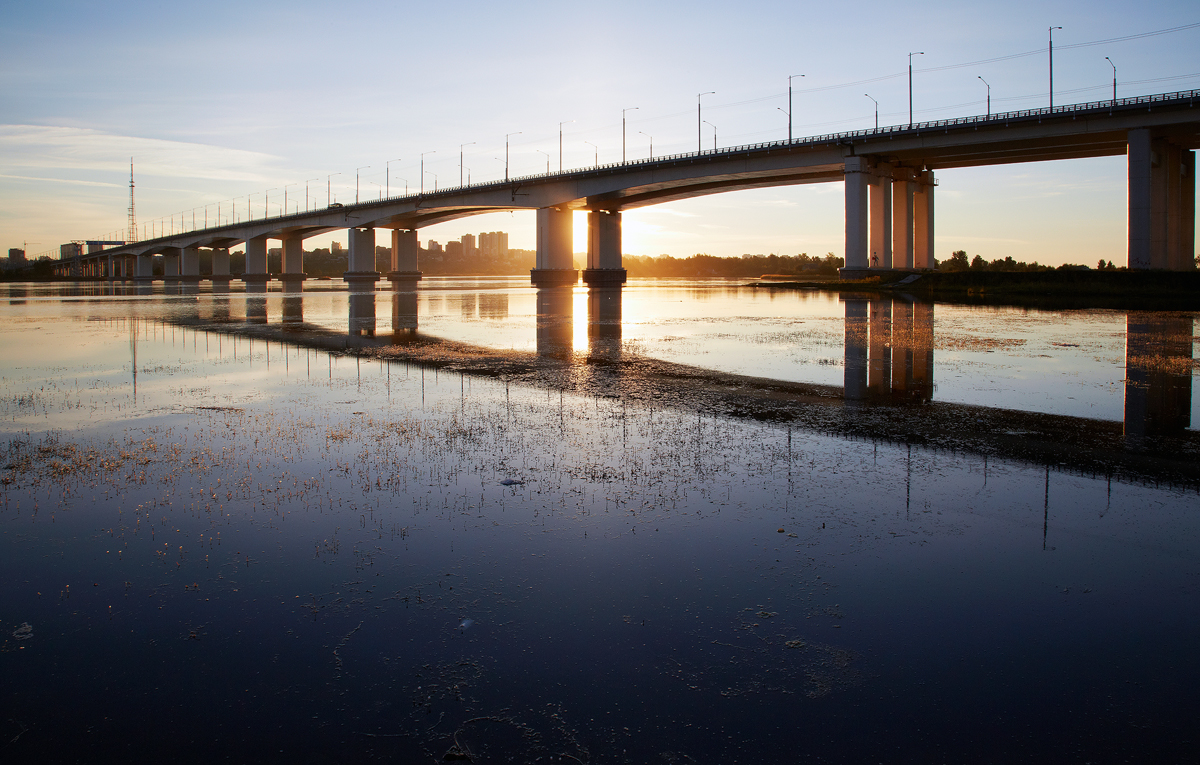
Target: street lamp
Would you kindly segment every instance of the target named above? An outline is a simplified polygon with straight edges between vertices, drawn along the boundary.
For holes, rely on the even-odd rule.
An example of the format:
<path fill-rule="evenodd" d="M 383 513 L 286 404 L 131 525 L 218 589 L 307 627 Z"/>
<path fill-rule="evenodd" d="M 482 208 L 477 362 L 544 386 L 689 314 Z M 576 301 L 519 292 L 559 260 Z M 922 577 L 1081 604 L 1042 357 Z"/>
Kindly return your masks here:
<path fill-rule="evenodd" d="M 338 173 L 334 173 L 327 176 L 327 207 L 332 204 L 331 197 L 331 178 L 337 175 L 343 174 L 339 172 Z"/>
<path fill-rule="evenodd" d="M 509 178 L 509 153 L 510 137 L 513 135 L 517 135 L 521 134 L 521 130 L 517 132 L 506 134 L 505 166 L 505 182 L 508 182 Z"/>
<path fill-rule="evenodd" d="M 269 217 L 269 190 L 278 190 L 278 187 L 277 187 L 264 191 L 264 220 Z"/>
<path fill-rule="evenodd" d="M 319 181 L 319 177 L 312 179 L 308 179 L 305 181 L 306 189 L 306 205 L 305 207 L 306 213 L 309 209 L 309 184 L 314 181 Z"/>
<path fill-rule="evenodd" d="M 642 131 L 637 131 L 641 134 L 644 135 L 649 139 L 650 145 L 650 159 L 653 159 L 653 137 L 650 135 Z"/>
<path fill-rule="evenodd" d="M 716 126 L 712 123 L 704 119 L 703 124 L 709 124 L 714 130 L 713 147 L 714 153 L 717 148 L 717 130 Z"/>
<path fill-rule="evenodd" d="M 698 152 L 702 151 L 701 104 L 701 99 L 703 95 L 715 94 L 715 92 L 698 93 L 697 117 L 698 121 L 697 125 L 698 129 Z"/>
<path fill-rule="evenodd" d="M 639 110 L 638 106 L 622 109 L 622 163 L 626 163 L 626 112 L 632 110 Z"/>
<path fill-rule="evenodd" d="M 1109 62 L 1113 69 L 1113 96 L 1112 100 L 1115 107 L 1117 99 L 1117 69 L 1115 65 L 1107 55 L 1104 59 Z"/>
<path fill-rule="evenodd" d="M 379 198 L 382 202 L 383 196 L 383 186 L 373 181 L 368 181 L 376 186 L 379 191 Z"/>
<path fill-rule="evenodd" d="M 792 75 L 788 77 L 788 108 L 787 112 L 788 118 L 788 139 L 790 143 L 793 137 L 792 128 L 792 79 L 795 77 L 805 77 L 804 73 L 799 75 Z"/>
<path fill-rule="evenodd" d="M 460 144 L 460 188 L 463 184 L 463 156 L 464 158 L 463 150 L 466 145 L 475 145 L 476 142 L 470 142 L 468 143 Z"/>
<path fill-rule="evenodd" d="M 436 153 L 436 150 L 433 151 L 425 152 L 420 155 L 420 168 L 421 172 L 420 177 L 420 193 L 423 194 L 423 185 L 425 172 L 423 168 L 424 168 L 424 157 L 428 154 L 432 153 Z"/>
<path fill-rule="evenodd" d="M 924 55 L 924 52 L 910 52 L 908 55 L 909 60 L 908 71 L 909 99 L 909 127 L 911 130 L 913 123 L 912 89 L 912 55 Z"/>
<path fill-rule="evenodd" d="M 284 201 L 283 214 L 286 215 L 287 213 L 287 189 L 292 185 L 298 185 L 298 183 L 290 183 L 292 184 L 287 184 L 283 187 L 284 193 Z"/>
<path fill-rule="evenodd" d="M 390 162 L 401 161 L 401 158 L 400 158 L 385 161 L 385 183 L 386 195 L 390 200 Z"/>
<path fill-rule="evenodd" d="M 424 171 L 426 172 L 434 177 L 435 181 L 434 189 L 434 193 L 436 193 L 437 189 L 437 174 L 432 171 Z"/>
<path fill-rule="evenodd" d="M 595 153 L 595 167 L 598 167 L 598 147 L 594 144 L 587 141 L 583 142 L 594 147 Z"/>
<path fill-rule="evenodd" d="M 546 158 L 546 165 L 547 169 L 546 174 L 549 175 L 550 171 L 550 157 L 549 153 L 537 149 L 538 153 L 542 153 Z"/>
<path fill-rule="evenodd" d="M 368 169 L 372 166 L 363 166 L 356 169 L 356 195 L 355 204 L 359 204 L 359 171 L 362 169 Z"/>
<path fill-rule="evenodd" d="M 878 130 L 878 101 L 872 97 L 868 94 L 863 94 L 867 97 L 873 101 L 875 105 L 875 129 Z"/>
<path fill-rule="evenodd" d="M 1049 99 L 1050 109 L 1053 110 L 1053 38 L 1052 34 L 1055 29 L 1061 30 L 1062 26 L 1051 26 L 1048 31 L 1049 41 L 1048 51 L 1049 75 Z"/>
<path fill-rule="evenodd" d="M 977 76 L 987 87 L 987 116 L 990 117 L 990 84 L 981 76 Z"/>
<path fill-rule="evenodd" d="M 563 125 L 575 122 L 575 120 L 559 122 L 559 145 L 560 165 L 559 172 L 562 172 L 563 168 Z"/>

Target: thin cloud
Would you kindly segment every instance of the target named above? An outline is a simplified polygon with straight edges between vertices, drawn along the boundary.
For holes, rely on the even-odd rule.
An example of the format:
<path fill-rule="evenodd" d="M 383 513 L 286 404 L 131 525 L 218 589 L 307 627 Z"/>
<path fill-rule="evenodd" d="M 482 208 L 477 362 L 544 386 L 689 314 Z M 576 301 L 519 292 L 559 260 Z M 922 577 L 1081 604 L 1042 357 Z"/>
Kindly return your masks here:
<path fill-rule="evenodd" d="M 123 185 L 113 183 L 68 179 L 25 176 L 5 174 L 0 174 L 0 178 L 4 178 L 38 182 L 59 183 L 73 185 L 89 186 L 110 187 L 119 188 Z"/>

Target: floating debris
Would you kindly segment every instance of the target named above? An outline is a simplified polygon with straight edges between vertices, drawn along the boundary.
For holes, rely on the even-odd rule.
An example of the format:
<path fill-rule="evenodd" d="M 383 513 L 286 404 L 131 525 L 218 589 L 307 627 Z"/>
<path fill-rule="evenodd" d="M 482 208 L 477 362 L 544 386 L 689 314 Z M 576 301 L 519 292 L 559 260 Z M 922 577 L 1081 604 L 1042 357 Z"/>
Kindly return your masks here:
<path fill-rule="evenodd" d="M 499 482 L 500 484 L 505 486 L 522 485 L 524 484 L 524 480 L 520 479 L 513 479 L 504 479 Z"/>
<path fill-rule="evenodd" d="M 13 638 L 17 640 L 26 640 L 32 638 L 32 626 L 27 622 L 25 622 L 12 633 Z"/>
<path fill-rule="evenodd" d="M 472 626 L 475 622 L 471 618 L 467 618 L 462 620 L 462 622 L 457 626 L 460 632 L 464 631 Z"/>

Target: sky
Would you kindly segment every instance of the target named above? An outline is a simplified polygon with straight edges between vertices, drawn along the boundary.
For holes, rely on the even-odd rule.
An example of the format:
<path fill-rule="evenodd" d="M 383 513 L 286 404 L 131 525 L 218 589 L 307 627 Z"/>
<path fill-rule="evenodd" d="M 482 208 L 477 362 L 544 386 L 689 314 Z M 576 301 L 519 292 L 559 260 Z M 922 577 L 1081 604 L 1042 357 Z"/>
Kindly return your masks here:
<path fill-rule="evenodd" d="M 512 176 L 696 149 L 697 93 L 724 147 L 787 138 L 788 76 L 792 75 L 792 130 L 797 137 L 872 127 L 878 99 L 880 125 L 907 123 L 909 52 L 913 57 L 913 108 L 916 121 L 1045 106 L 1048 102 L 1047 28 L 1055 29 L 1055 103 L 1111 98 L 1113 69 L 1117 65 L 1118 96 L 1200 88 L 1200 26 L 1130 40 L 1113 39 L 1200 23 L 1194 2 L 65 2 L 5 3 L 0 26 L 0 248 L 27 243 L 31 257 L 71 240 L 122 237 L 127 226 L 129 160 L 133 158 L 139 226 L 504 178 L 507 133 Z M 1125 260 L 1125 162 L 1121 157 L 942 171 L 936 199 L 936 257 L 957 251 L 1052 264 Z M 624 252 L 635 255 L 843 254 L 843 187 L 838 183 L 731 192 L 628 211 L 624 215 Z M 427 227 L 421 242 L 493 230 L 510 232 L 510 247 L 535 247 L 534 212 L 495 213 Z M 306 240 L 307 249 L 345 239 L 344 231 Z M 576 219 L 576 250 L 587 242 L 582 216 Z M 711 148 L 714 128 L 705 124 L 699 139 Z"/>

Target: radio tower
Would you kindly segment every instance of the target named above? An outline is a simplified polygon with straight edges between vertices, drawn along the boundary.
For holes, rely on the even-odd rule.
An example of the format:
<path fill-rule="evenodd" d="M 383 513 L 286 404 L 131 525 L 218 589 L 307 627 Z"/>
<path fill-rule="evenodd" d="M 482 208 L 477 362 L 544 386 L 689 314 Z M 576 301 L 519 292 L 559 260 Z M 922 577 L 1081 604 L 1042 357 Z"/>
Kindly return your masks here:
<path fill-rule="evenodd" d="M 127 242 L 133 242 L 137 241 L 136 230 L 136 223 L 134 197 L 133 159 L 131 156 L 130 171 L 130 179 L 129 186 L 130 196 L 128 212 L 128 227 Z"/>

